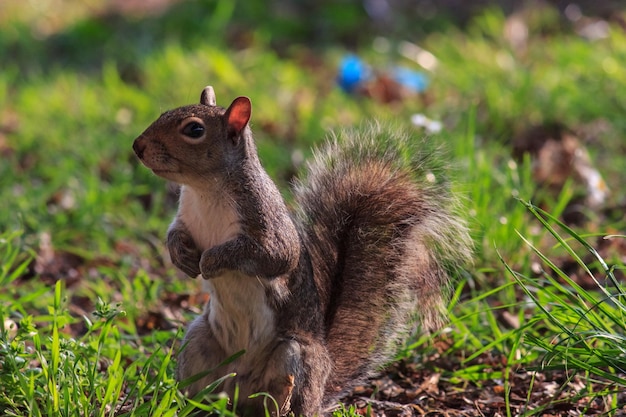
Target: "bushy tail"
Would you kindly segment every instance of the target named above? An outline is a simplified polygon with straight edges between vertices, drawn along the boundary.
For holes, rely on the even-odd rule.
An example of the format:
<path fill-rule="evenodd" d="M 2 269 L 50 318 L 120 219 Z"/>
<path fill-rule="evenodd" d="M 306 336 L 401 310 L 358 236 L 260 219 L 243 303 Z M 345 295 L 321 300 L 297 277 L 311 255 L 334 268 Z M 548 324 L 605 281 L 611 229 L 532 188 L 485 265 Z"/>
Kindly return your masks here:
<path fill-rule="evenodd" d="M 430 329 L 440 326 L 449 290 L 449 270 L 469 259 L 471 242 L 464 219 L 458 215 L 458 200 L 449 192 L 449 185 L 442 169 L 442 161 L 427 140 L 416 138 L 416 134 L 387 126 L 375 125 L 364 129 L 344 131 L 330 139 L 325 147 L 317 152 L 303 179 L 295 188 L 295 196 L 300 208 L 298 216 L 312 260 L 315 279 L 324 300 L 329 300 L 324 307 L 328 348 L 334 363 L 333 377 L 327 388 L 327 397 L 331 396 L 337 386 L 348 387 L 388 360 L 401 337 L 413 327 L 415 316 L 423 328 Z"/>

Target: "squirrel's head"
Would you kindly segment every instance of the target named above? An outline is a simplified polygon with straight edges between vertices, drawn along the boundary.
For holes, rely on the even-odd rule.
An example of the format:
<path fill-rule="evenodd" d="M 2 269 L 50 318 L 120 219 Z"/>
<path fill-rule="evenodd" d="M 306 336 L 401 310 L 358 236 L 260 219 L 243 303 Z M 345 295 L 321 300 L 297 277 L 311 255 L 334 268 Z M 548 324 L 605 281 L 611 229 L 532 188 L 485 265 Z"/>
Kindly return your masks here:
<path fill-rule="evenodd" d="M 217 106 L 213 87 L 207 86 L 201 94 L 200 104 L 181 107 L 165 112 L 142 133 L 133 143 L 133 149 L 144 165 L 161 177 L 183 184 L 191 185 L 197 181 L 206 181 L 226 172 L 237 163 L 238 159 L 246 157 L 246 144 L 249 133 L 248 123 L 251 115 L 251 101 L 246 97 L 237 97 L 227 109 Z"/>

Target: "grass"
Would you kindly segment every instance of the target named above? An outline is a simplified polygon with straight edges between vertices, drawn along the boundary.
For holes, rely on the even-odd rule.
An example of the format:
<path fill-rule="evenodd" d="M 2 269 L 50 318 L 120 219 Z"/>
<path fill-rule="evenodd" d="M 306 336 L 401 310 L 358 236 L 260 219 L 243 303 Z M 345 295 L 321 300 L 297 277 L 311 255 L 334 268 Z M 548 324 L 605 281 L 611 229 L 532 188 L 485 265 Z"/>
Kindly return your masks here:
<path fill-rule="evenodd" d="M 213 400 L 209 406 L 183 396 L 174 377 L 174 355 L 184 324 L 196 314 L 203 298 L 197 282 L 180 277 L 166 259 L 162 240 L 176 205 L 162 182 L 137 163 L 131 151 L 132 140 L 163 110 L 197 101 L 203 85 L 214 85 L 219 103 L 226 104 L 238 95 L 248 95 L 253 101 L 253 126 L 264 165 L 285 191 L 298 166 L 299 155 L 307 156 L 328 130 L 374 118 L 409 124 L 411 114 L 420 113 L 444 122 L 445 130 L 430 139 L 447 146 L 457 191 L 466 197 L 467 214 L 476 242 L 475 263 L 461 275 L 450 313 L 450 325 L 437 339 L 448 343 L 442 354 L 450 364 L 436 369 L 448 384 L 479 386 L 501 380 L 507 407 L 516 401 L 518 371 L 536 372 L 535 386 L 543 383 L 540 376 L 565 370 L 568 379 L 558 382 L 559 394 L 536 407 L 529 382 L 526 415 L 548 412 L 558 403 L 602 400 L 609 415 L 625 405 L 617 394 L 626 388 L 624 377 L 626 340 L 622 242 L 626 223 L 619 208 L 623 204 L 624 108 L 617 92 L 626 89 L 626 78 L 619 69 L 626 64 L 626 34 L 612 24 L 607 38 L 593 42 L 577 36 L 550 7 L 524 16 L 530 35 L 522 50 L 502 39 L 506 18 L 499 10 L 485 10 L 461 29 L 446 20 L 441 31 L 423 32 L 419 43 L 436 55 L 439 63 L 424 98 L 388 105 L 344 94 L 334 86 L 335 66 L 347 49 L 333 39 L 356 45 L 363 58 L 385 69 L 391 61 L 411 66 L 394 48 L 380 53 L 365 34 L 350 35 L 350 29 L 367 22 L 356 5 L 336 6 L 350 28 L 319 10 L 310 17 L 311 27 L 294 26 L 292 17 L 277 16 L 253 2 L 233 6 L 227 1 L 184 3 L 161 16 L 97 18 L 95 11 L 102 3 L 72 7 L 50 0 L 37 9 L 18 2 L 0 6 L 0 152 L 4 156 L 0 168 L 0 317 L 4 325 L 0 330 L 0 412 L 4 415 L 81 415 L 186 416 L 205 408 L 227 416 L 226 399 L 217 392 L 204 393 Z M 510 158 L 509 139 L 529 124 L 560 121 L 594 138 L 588 146 L 611 191 L 609 204 L 618 208 L 574 230 L 558 221 L 560 210 L 576 192 L 572 183 L 558 195 L 547 197 L 548 213 L 529 203 L 538 193 L 529 162 L 515 162 Z M 421 336 L 402 349 L 404 360 L 424 362 L 438 345 Z M 312 48 L 305 44 L 315 25 L 328 28 Z M 506 358 L 498 368 L 484 358 L 496 355 Z M 592 286 L 580 286 L 580 276 L 596 279 Z M 356 408 L 347 406 L 336 415 L 356 415 Z M 610 242 L 614 250 L 594 249 Z M 581 380 L 581 389 L 567 391 Z"/>
<path fill-rule="evenodd" d="M 584 398 L 593 395 L 604 395 L 609 398 L 626 389 L 626 307 L 626 292 L 623 284 L 616 278 L 615 269 L 624 266 L 609 265 L 587 240 L 553 216 L 529 203 L 525 205 L 556 240 L 558 247 L 568 253 L 585 274 L 591 278 L 596 285 L 593 292 L 584 289 L 545 254 L 524 239 L 540 259 L 545 270 L 538 278 L 524 276 L 506 267 L 540 313 L 536 318 L 528 320 L 520 330 L 528 344 L 544 354 L 535 368 L 539 370 L 565 369 L 569 378 L 581 371 L 588 373 L 590 381 L 597 382 L 593 388 L 591 384 L 580 391 L 579 397 Z M 584 261 L 575 246 L 579 246 L 593 258 L 592 262 Z M 590 269 L 591 263 L 601 270 L 600 279 Z M 626 236 L 607 236 L 606 239 L 624 239 Z"/>

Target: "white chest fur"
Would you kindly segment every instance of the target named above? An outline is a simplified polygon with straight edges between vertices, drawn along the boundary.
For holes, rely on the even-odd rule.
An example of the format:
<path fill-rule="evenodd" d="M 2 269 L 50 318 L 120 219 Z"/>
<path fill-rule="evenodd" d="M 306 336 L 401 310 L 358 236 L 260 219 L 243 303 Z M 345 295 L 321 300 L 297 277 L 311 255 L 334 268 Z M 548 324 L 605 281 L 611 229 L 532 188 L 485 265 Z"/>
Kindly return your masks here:
<path fill-rule="evenodd" d="M 197 245 L 201 251 L 205 250 L 223 243 L 235 237 L 240 231 L 239 219 L 233 205 L 228 200 L 227 196 L 215 196 L 216 193 L 206 192 L 199 192 L 191 188 L 183 186 L 181 189 L 181 194 L 178 215 L 179 217 L 187 227 Z"/>
<path fill-rule="evenodd" d="M 265 347 L 275 336 L 275 315 L 273 309 L 269 306 L 264 285 L 260 278 L 248 276 L 236 271 L 228 271 L 223 276 L 206 281 L 211 297 L 205 309 L 205 314 L 212 329 L 222 348 L 228 353 L 232 354 L 244 349 L 250 354 Z"/>
<path fill-rule="evenodd" d="M 231 270 L 218 277 L 205 281 L 205 286 L 210 294 L 210 300 L 205 309 L 204 313 L 215 336 L 226 353 L 233 354 L 244 349 L 250 353 L 262 348 L 274 338 L 275 330 L 275 321 L 274 312 L 268 303 L 265 286 L 261 278 L 249 276 L 238 271 Z M 203 251 L 235 238 L 241 229 L 236 211 L 225 196 L 215 197 L 215 193 L 202 193 L 190 188 L 182 187 L 178 216 L 187 227 L 199 249 Z"/>

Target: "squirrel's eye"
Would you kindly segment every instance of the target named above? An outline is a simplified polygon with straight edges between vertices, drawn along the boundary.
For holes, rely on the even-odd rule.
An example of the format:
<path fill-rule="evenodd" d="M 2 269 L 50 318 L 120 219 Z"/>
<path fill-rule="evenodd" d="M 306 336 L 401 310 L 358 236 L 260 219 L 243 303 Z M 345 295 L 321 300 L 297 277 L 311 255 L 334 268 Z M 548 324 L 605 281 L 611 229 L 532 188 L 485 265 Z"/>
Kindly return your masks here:
<path fill-rule="evenodd" d="M 196 139 L 202 137 L 204 134 L 205 129 L 203 125 L 197 122 L 191 122 L 186 125 L 182 128 L 182 133 L 188 137 Z"/>

